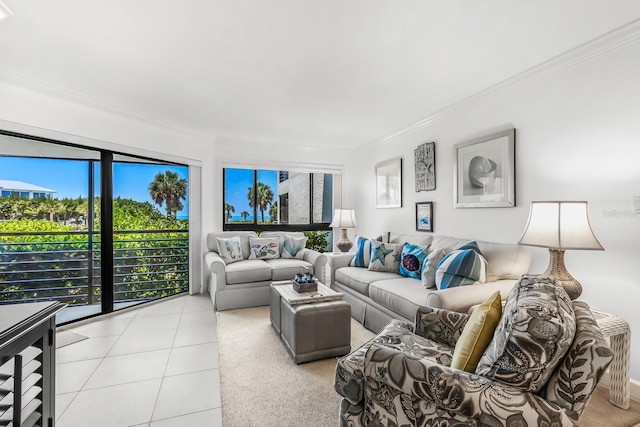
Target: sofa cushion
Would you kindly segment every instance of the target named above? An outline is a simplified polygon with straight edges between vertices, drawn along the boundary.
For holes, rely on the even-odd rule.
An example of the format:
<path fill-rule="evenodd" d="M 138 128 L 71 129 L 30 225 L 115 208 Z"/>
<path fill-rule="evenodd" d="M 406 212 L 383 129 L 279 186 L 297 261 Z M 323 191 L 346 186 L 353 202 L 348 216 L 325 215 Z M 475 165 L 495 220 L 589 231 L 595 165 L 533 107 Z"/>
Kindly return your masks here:
<path fill-rule="evenodd" d="M 392 243 L 400 244 L 409 243 L 417 246 L 428 247 L 432 243 L 433 235 L 429 234 L 401 234 L 390 232 L 384 234 L 387 234 L 389 239 L 385 242 Z"/>
<path fill-rule="evenodd" d="M 436 249 L 429 252 L 426 260 L 423 264 L 421 275 L 422 283 L 425 289 L 430 289 L 436 287 L 436 275 L 437 267 L 446 254 L 443 249 Z"/>
<path fill-rule="evenodd" d="M 282 258 L 289 259 L 303 259 L 305 247 L 307 241 L 307 237 L 298 237 L 287 235 L 285 235 L 283 241 Z"/>
<path fill-rule="evenodd" d="M 475 308 L 463 330 L 455 346 L 451 367 L 473 373 L 475 370 L 480 359 L 486 348 L 492 339 L 497 325 L 502 315 L 502 309 L 501 296 L 499 291 L 497 291 L 481 304 Z"/>
<path fill-rule="evenodd" d="M 250 236 L 249 238 L 250 254 L 248 259 L 259 259 L 266 260 L 280 257 L 281 247 L 281 239 L 277 237 L 263 238 Z"/>
<path fill-rule="evenodd" d="M 390 279 L 397 279 L 399 276 L 395 273 L 370 271 L 368 269 L 356 267 L 343 267 L 336 270 L 335 275 L 335 281 L 358 292 L 363 295 L 369 296 L 369 284 L 375 281 Z"/>
<path fill-rule="evenodd" d="M 410 278 L 403 277 L 396 275 L 396 279 L 384 280 L 378 280 L 371 283 L 369 287 L 369 295 L 371 300 L 397 313 L 403 317 L 409 319 L 414 319 L 418 306 L 425 305 L 427 292 L 418 280 Z"/>
<path fill-rule="evenodd" d="M 484 283 L 486 280 L 487 262 L 482 255 L 478 247 L 477 242 L 472 241 L 447 254 L 438 265 L 436 273 L 436 284 L 439 290 L 460 286 L 470 285 L 477 282 Z"/>
<path fill-rule="evenodd" d="M 542 389 L 558 364 L 567 352 L 574 338 L 576 327 L 574 313 L 571 301 L 563 287 L 553 277 L 526 275 L 513 287 L 507 298 L 502 317 L 497 327 L 493 338 L 481 359 L 476 370 L 478 375 L 507 383 L 517 388 L 535 393 Z"/>
<path fill-rule="evenodd" d="M 244 260 L 233 263 L 226 266 L 226 280 L 228 285 L 244 283 L 266 281 L 271 280 L 271 266 L 262 260 Z"/>
<path fill-rule="evenodd" d="M 376 241 L 371 241 L 371 260 L 368 269 L 374 271 L 392 272 L 397 273 L 399 268 L 401 252 L 403 245 L 404 244 L 384 243 Z"/>
<path fill-rule="evenodd" d="M 398 272 L 401 276 L 409 277 L 420 280 L 424 262 L 427 257 L 427 247 L 417 246 L 409 243 L 405 243 L 402 248 L 400 264 Z"/>
<path fill-rule="evenodd" d="M 231 264 L 243 260 L 244 258 L 241 246 L 240 238 L 237 236 L 230 237 L 217 237 L 218 246 L 218 250 L 219 254 L 226 264 Z"/>
<path fill-rule="evenodd" d="M 523 246 L 512 244 L 503 244 L 478 241 L 478 246 L 482 254 L 488 263 L 487 274 L 487 281 L 495 281 L 505 279 L 520 279 L 520 277 L 528 272 L 531 262 L 531 253 Z"/>
<path fill-rule="evenodd" d="M 314 274 L 314 265 L 304 260 L 294 259 L 285 259 L 281 258 L 279 259 L 271 259 L 264 261 L 271 267 L 271 278 L 273 281 L 292 280 L 302 267 L 311 274 Z"/>

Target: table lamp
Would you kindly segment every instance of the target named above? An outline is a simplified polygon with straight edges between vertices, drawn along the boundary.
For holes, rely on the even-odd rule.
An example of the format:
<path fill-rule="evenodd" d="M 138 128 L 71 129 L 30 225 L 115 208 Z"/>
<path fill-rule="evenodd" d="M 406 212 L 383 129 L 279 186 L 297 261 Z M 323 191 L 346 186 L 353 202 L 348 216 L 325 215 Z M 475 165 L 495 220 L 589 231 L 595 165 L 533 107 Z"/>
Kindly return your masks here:
<path fill-rule="evenodd" d="M 330 225 L 330 227 L 337 227 L 342 229 L 341 239 L 337 243 L 338 249 L 342 252 L 348 252 L 353 245 L 353 244 L 349 239 L 347 233 L 347 228 L 353 228 L 358 226 L 355 216 L 355 211 L 350 209 L 335 209 L 333 220 Z"/>
<path fill-rule="evenodd" d="M 519 242 L 522 245 L 542 247 L 548 248 L 550 253 L 550 262 L 545 274 L 556 278 L 563 286 L 572 300 L 578 298 L 582 291 L 582 285 L 570 275 L 565 266 L 564 259 L 564 253 L 567 249 L 590 250 L 605 250 L 594 235 L 588 218 L 587 201 L 535 201 L 531 203 L 529 218 L 527 225 Z"/>

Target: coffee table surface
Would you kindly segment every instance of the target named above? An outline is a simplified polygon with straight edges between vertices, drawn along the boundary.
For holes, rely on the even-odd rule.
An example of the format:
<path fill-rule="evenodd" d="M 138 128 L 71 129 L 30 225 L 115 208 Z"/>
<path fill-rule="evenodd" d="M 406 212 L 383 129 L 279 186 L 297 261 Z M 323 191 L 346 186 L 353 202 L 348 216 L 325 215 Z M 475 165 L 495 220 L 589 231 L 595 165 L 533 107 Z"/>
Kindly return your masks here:
<path fill-rule="evenodd" d="M 313 292 L 298 292 L 293 289 L 292 281 L 288 280 L 286 281 L 282 281 L 272 282 L 271 286 L 291 305 L 292 305 L 341 300 L 343 297 L 343 293 L 335 291 L 320 282 L 317 285 L 317 291 Z"/>

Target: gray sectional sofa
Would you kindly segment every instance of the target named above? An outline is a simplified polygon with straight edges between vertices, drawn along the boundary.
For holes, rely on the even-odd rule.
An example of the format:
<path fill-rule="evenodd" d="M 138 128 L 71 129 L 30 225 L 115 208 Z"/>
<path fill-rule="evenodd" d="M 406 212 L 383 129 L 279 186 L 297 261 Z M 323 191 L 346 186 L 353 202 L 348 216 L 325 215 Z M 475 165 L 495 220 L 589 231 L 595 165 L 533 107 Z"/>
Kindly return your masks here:
<path fill-rule="evenodd" d="M 272 281 L 290 280 L 299 272 L 301 267 L 308 268 L 310 273 L 323 278 L 327 261 L 327 256 L 311 249 L 303 249 L 303 259 L 250 259 L 249 237 L 258 237 L 254 231 L 229 231 L 209 233 L 206 238 L 208 251 L 205 255 L 204 260 L 207 268 L 208 288 L 215 310 L 225 310 L 243 308 L 256 306 L 269 305 L 269 286 Z M 227 264 L 219 254 L 217 237 L 228 238 L 235 236 L 240 238 L 243 260 Z M 290 232 L 268 231 L 260 234 L 260 237 L 281 237 L 285 236 L 304 237 L 302 232 Z"/>
<path fill-rule="evenodd" d="M 389 272 L 371 271 L 366 268 L 350 266 L 355 254 L 334 254 L 329 260 L 331 275 L 330 287 L 339 292 L 343 292 L 345 300 L 350 303 L 352 316 L 367 328 L 378 333 L 394 318 L 412 323 L 419 306 L 445 309 L 450 311 L 467 312 L 470 307 L 483 301 L 498 289 L 501 293 L 502 299 L 506 298 L 512 287 L 523 274 L 527 273 L 531 262 L 531 254 L 523 247 L 513 244 L 504 244 L 476 241 L 487 263 L 487 271 L 486 282 L 440 290 L 436 288 L 426 289 L 420 280 Z M 425 234 L 399 234 L 390 232 L 384 234 L 383 242 L 402 244 L 406 242 L 418 246 L 429 247 L 429 251 L 442 248 L 447 254 L 475 239 L 464 239 L 441 235 Z"/>

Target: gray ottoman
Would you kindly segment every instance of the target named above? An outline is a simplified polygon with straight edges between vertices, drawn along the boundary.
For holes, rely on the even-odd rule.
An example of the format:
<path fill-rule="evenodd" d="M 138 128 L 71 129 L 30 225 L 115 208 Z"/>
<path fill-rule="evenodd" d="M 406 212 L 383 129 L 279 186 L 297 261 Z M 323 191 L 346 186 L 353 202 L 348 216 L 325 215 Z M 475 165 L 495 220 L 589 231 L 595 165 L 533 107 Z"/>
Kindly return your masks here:
<path fill-rule="evenodd" d="M 291 305 L 272 287 L 270 291 L 270 312 L 272 326 L 297 364 L 325 358 L 345 355 L 350 352 L 350 330 L 351 314 L 350 305 L 342 300 Z"/>

